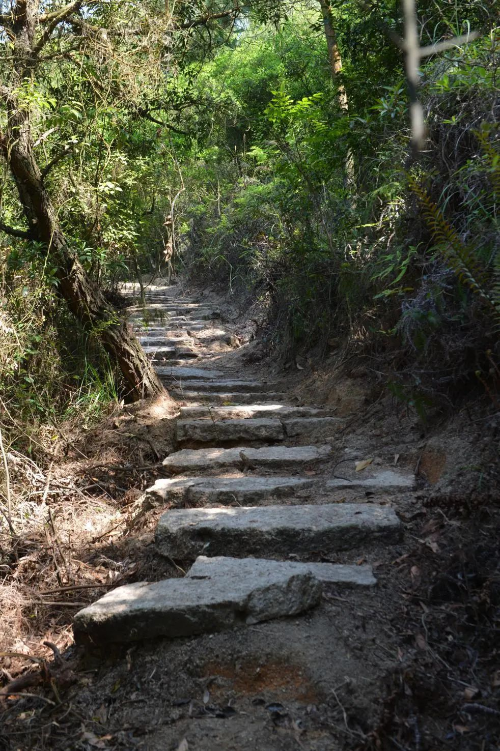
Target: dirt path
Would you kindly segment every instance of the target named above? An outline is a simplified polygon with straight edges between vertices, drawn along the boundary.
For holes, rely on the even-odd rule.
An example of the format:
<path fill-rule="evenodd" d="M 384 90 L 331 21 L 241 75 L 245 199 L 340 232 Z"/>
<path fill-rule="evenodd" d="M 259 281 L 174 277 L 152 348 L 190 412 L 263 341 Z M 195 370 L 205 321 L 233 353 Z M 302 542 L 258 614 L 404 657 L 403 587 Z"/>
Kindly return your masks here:
<path fill-rule="evenodd" d="M 457 533 L 451 522 L 424 510 L 425 478 L 413 472 L 424 456 L 418 421 L 377 420 L 376 404 L 366 420 L 361 400 L 349 415 L 338 405 L 315 403 L 310 389 L 291 389 L 289 381 L 250 365 L 246 345 L 212 302 L 181 294 L 177 287 L 153 287 L 148 289 L 146 309 L 129 309 L 144 346 L 179 406 L 174 450 L 165 457 L 160 477 L 140 499 L 138 516 L 158 509 L 154 544 L 150 546 L 151 585 L 127 584 L 81 611 L 75 618 L 75 635 L 82 645 L 77 683 L 70 690 L 69 724 L 51 728 L 47 747 L 39 737 L 30 748 L 139 748 L 151 751 L 290 751 L 294 750 L 466 748 L 475 727 L 474 716 L 456 705 L 478 700 L 478 675 L 471 672 L 472 650 L 453 619 L 459 595 L 433 597 L 434 588 L 453 588 L 456 573 L 445 536 Z M 64 733 L 74 727 L 75 740 L 65 746 Z M 496 715 L 483 713 L 478 719 L 495 724 Z"/>

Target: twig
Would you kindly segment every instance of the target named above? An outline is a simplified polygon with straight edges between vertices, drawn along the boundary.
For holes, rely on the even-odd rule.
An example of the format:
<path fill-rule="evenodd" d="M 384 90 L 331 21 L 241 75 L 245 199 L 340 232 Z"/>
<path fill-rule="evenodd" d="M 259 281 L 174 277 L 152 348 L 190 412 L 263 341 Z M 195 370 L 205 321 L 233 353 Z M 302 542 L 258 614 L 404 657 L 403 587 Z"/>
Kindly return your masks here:
<path fill-rule="evenodd" d="M 413 155 L 419 152 L 425 145 L 426 133 L 423 108 L 418 96 L 418 90 L 420 82 L 420 64 L 422 59 L 448 49 L 466 44 L 478 38 L 481 33 L 475 31 L 424 47 L 420 47 L 416 7 L 416 0 L 402 0 L 405 29 L 405 38 L 397 42 L 406 54 L 406 73 L 410 104 L 411 133 L 412 133 L 411 143 Z"/>
<path fill-rule="evenodd" d="M 51 477 L 52 476 L 53 460 L 50 464 L 49 469 L 47 475 L 46 484 L 43 492 L 42 499 L 41 499 L 43 504 L 45 502 L 49 492 Z"/>
<path fill-rule="evenodd" d="M 71 579 L 70 573 L 66 559 L 63 554 L 61 548 L 58 538 L 51 509 L 49 507 L 49 517 L 54 537 L 54 544 L 57 548 L 57 550 L 62 560 L 68 579 Z"/>
<path fill-rule="evenodd" d="M 500 711 L 489 707 L 485 705 L 481 704 L 473 704 L 469 703 L 463 705 L 461 709 L 466 712 L 473 714 L 474 713 L 480 713 L 488 715 L 500 717 Z"/>
<path fill-rule="evenodd" d="M 92 539 L 92 543 L 99 541 L 108 535 L 127 522 L 126 518 L 122 520 L 112 527 L 105 532 L 93 538 Z"/>
<path fill-rule="evenodd" d="M 12 536 L 17 536 L 12 521 L 12 502 L 10 482 L 10 476 L 6 453 L 4 446 L 2 432 L 0 427 L 0 450 L 2 457 L 5 475 L 5 486 L 7 506 L 7 512 L 5 516 Z"/>

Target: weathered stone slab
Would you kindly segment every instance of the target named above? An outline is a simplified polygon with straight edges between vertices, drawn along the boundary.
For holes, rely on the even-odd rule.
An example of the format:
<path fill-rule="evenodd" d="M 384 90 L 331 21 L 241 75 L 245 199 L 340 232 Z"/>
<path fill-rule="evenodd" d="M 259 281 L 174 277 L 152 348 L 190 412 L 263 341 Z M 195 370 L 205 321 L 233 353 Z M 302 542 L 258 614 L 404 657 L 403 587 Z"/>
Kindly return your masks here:
<path fill-rule="evenodd" d="M 204 404 L 230 405 L 235 406 L 254 403 L 257 399 L 261 404 L 266 401 L 275 402 L 283 398 L 284 394 L 280 392 L 246 393 L 242 392 L 224 393 L 207 392 L 201 393 L 196 390 L 196 384 L 191 385 L 192 390 L 181 388 L 177 388 L 174 386 L 169 388 L 170 393 L 177 398 L 182 400 L 196 403 L 197 405 Z"/>
<path fill-rule="evenodd" d="M 220 631 L 282 617 L 296 615 L 318 604 L 321 598 L 322 584 L 309 573 L 291 571 L 263 565 L 253 576 L 241 577 L 238 572 L 229 570 L 216 577 L 169 579 L 154 583 L 140 582 L 119 587 L 76 614 L 73 625 L 76 640 L 97 643 L 124 643 L 159 637 L 175 638 Z"/>
<path fill-rule="evenodd" d="M 158 359 L 167 359 L 170 357 L 175 356 L 176 351 L 175 347 L 159 346 L 143 346 L 144 352 L 149 355 L 154 355 Z"/>
<path fill-rule="evenodd" d="M 158 479 L 155 484 L 146 490 L 147 494 L 160 501 L 170 501 L 187 500 L 193 502 L 208 502 L 226 504 L 236 502 L 248 504 L 271 498 L 292 497 L 298 492 L 313 488 L 314 480 L 291 477 L 264 477 L 246 476 L 237 478 L 226 478 L 218 477 L 210 478 Z"/>
<path fill-rule="evenodd" d="M 155 310 L 175 311 L 180 307 L 191 311 L 200 308 L 200 303 L 183 301 L 167 300 L 160 300 L 156 302 L 147 299 L 146 306 L 140 305 L 136 305 L 128 307 L 127 310 L 133 312 L 141 312 Z"/>
<path fill-rule="evenodd" d="M 160 553 L 181 560 L 193 558 L 202 553 L 212 556 L 223 555 L 242 557 L 250 555 L 263 556 L 274 554 L 286 556 L 292 553 L 302 556 L 323 552 L 336 552 L 379 541 L 398 541 L 401 531 L 401 524 L 393 509 L 387 506 L 351 504 L 318 505 L 241 507 L 170 510 L 161 515 L 157 528 L 156 543 Z"/>
<path fill-rule="evenodd" d="M 283 561 L 273 561 L 251 558 L 245 558 L 213 557 L 199 556 L 195 561 L 187 573 L 187 577 L 203 577 L 207 576 L 212 579 L 230 572 L 236 576 L 245 577 L 258 577 L 260 572 L 272 570 L 300 573 L 308 573 L 323 583 L 334 584 L 342 588 L 365 587 L 372 587 L 376 585 L 377 581 L 373 574 L 372 566 L 366 565 L 351 565 L 324 563 L 308 563 Z"/>
<path fill-rule="evenodd" d="M 200 349 L 196 349 L 192 347 L 186 346 L 176 346 L 176 352 L 177 356 L 181 358 L 197 358 L 201 356 L 202 352 Z"/>
<path fill-rule="evenodd" d="M 223 339 L 229 336 L 228 332 L 223 329 L 219 329 L 211 327 L 207 329 L 206 324 L 205 325 L 206 332 L 201 336 L 197 336 L 204 341 L 208 341 L 214 339 Z M 192 328 L 191 323 L 189 328 Z"/>
<path fill-rule="evenodd" d="M 200 380 L 214 378 L 214 379 L 224 377 L 224 372 L 217 370 L 208 370 L 200 368 L 194 368 L 186 366 L 173 367 L 165 366 L 163 367 L 159 367 L 155 370 L 161 378 L 165 378 L 181 380 L 187 382 L 200 379 Z M 198 383 L 196 383 L 196 388 L 198 391 Z"/>
<path fill-rule="evenodd" d="M 162 346 L 173 347 L 194 345 L 194 339 L 187 336 L 169 336 L 165 335 L 161 336 L 154 335 L 156 336 L 141 336 L 140 341 L 143 346 Z"/>
<path fill-rule="evenodd" d="M 178 420 L 177 425 L 177 439 L 179 443 L 184 443 L 189 441 L 217 445 L 239 441 L 281 441 L 287 438 L 300 438 L 311 441 L 320 441 L 345 425 L 344 421 L 331 417 L 282 419 L 263 417 L 254 418 L 240 418 L 221 420 Z"/>
<path fill-rule="evenodd" d="M 328 416 L 328 411 L 318 408 L 291 406 L 283 404 L 263 404 L 253 403 L 253 404 L 242 406 L 224 406 L 220 407 L 200 406 L 195 406 L 181 407 L 181 414 L 183 418 L 188 419 L 227 420 L 230 419 L 244 419 L 258 417 L 279 418 L 308 417 L 313 417 Z"/>
<path fill-rule="evenodd" d="M 178 420 L 176 424 L 176 434 L 178 443 L 193 442 L 211 443 L 217 445 L 224 443 L 238 441 L 282 441 L 285 435 L 282 423 L 278 419 L 258 418 L 256 419 L 238 419 L 215 422 L 204 420 Z"/>
<path fill-rule="evenodd" d="M 279 447 L 251 448 L 243 447 L 225 449 L 221 448 L 207 448 L 195 450 L 186 449 L 173 453 L 163 461 L 163 465 L 169 470 L 174 473 L 234 467 L 239 469 L 256 467 L 281 468 L 293 467 L 297 469 L 313 462 L 326 459 L 331 454 L 331 446 Z"/>
<path fill-rule="evenodd" d="M 191 377 L 180 372 L 173 377 L 180 378 L 186 378 L 183 385 L 186 390 L 195 390 L 208 393 L 215 392 L 237 392 L 241 391 L 248 392 L 264 392 L 270 390 L 274 390 L 277 384 L 269 382 L 230 380 L 202 380 L 201 374 L 193 377 L 201 379 L 195 383 L 189 383 Z M 216 378 L 212 375 L 213 371 L 208 371 L 209 375 L 205 378 Z M 187 369 L 181 368 L 179 371 Z"/>
<path fill-rule="evenodd" d="M 326 483 L 326 490 L 359 489 L 373 491 L 381 490 L 382 491 L 411 489 L 415 487 L 415 475 L 408 473 L 399 472 L 392 470 L 383 470 L 370 477 L 364 477 L 360 475 L 351 480 L 338 478 L 330 480 Z"/>

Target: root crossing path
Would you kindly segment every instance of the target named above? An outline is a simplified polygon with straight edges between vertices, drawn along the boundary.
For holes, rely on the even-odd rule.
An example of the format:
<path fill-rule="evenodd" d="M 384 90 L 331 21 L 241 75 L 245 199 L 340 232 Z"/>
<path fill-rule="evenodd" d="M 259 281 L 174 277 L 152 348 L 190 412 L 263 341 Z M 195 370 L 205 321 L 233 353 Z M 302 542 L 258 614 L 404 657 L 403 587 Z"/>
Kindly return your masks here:
<path fill-rule="evenodd" d="M 164 475 L 146 493 L 152 503 L 164 505 L 155 536 L 156 555 L 174 562 L 180 576 L 118 587 L 75 615 L 74 630 L 77 641 L 103 645 L 120 643 L 141 651 L 134 667 L 139 694 L 148 706 L 129 704 L 127 715 L 130 724 L 137 713 L 148 717 L 145 748 L 214 751 L 221 749 L 310 749 L 325 751 L 362 743 L 380 680 L 392 655 L 384 591 L 390 587 L 380 562 L 401 555 L 402 523 L 397 513 L 399 496 L 414 494 L 414 475 L 380 463 L 336 474 L 338 437 L 346 422 L 321 406 L 290 402 L 283 382 L 250 376 L 234 366 L 234 334 L 221 322 L 219 309 L 194 297 L 180 297 L 176 287 L 153 287 L 148 290 L 146 307 L 130 308 L 131 318 L 146 352 L 153 358 L 159 375 L 181 406 L 176 421 L 176 449 L 163 459 Z"/>

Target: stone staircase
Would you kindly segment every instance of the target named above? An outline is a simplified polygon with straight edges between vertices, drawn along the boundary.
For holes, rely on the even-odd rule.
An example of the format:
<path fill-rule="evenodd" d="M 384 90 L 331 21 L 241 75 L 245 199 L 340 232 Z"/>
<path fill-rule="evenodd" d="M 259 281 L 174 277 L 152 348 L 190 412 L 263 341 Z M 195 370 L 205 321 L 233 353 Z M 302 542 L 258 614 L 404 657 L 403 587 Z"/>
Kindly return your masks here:
<path fill-rule="evenodd" d="M 159 636 L 171 638 L 218 631 L 304 612 L 320 603 L 323 587 L 374 587 L 376 582 L 371 566 L 324 562 L 356 550 L 361 554 L 376 545 L 397 543 L 402 533 L 401 523 L 389 500 L 396 493 L 413 489 L 415 477 L 394 468 L 377 468 L 342 479 L 332 476 L 333 440 L 346 423 L 324 408 L 288 404 L 282 385 L 276 381 L 248 377 L 218 364 L 224 362 L 221 346 L 231 350 L 231 332 L 224 329 L 218 309 L 192 297 L 175 300 L 169 287 L 149 290 L 146 308 L 129 307 L 130 319 L 170 393 L 183 402 L 176 423 L 177 449 L 163 460 L 165 476 L 146 491 L 154 502 L 168 505 L 156 528 L 156 553 L 182 565 L 185 576 L 152 583 L 143 582 L 118 587 L 74 616 L 75 638 L 100 643 L 137 641 Z M 349 502 L 339 502 L 338 492 L 347 490 L 353 495 Z M 210 365 L 217 356 L 217 369 Z"/>

